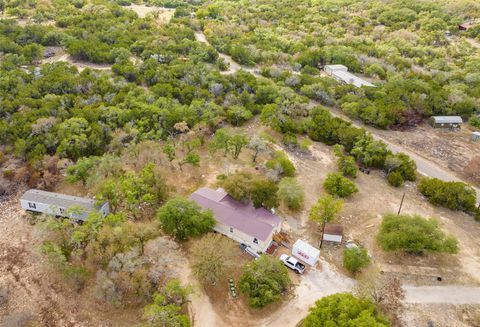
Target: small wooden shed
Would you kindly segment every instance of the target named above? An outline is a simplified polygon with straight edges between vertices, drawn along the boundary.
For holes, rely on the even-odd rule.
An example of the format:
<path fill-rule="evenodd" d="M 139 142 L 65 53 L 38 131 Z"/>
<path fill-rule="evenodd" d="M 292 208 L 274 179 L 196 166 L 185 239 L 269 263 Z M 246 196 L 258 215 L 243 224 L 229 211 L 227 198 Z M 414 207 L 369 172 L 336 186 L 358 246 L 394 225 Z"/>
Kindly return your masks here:
<path fill-rule="evenodd" d="M 323 239 L 324 241 L 328 241 L 337 243 L 341 243 L 342 242 L 343 234 L 343 229 L 342 225 L 338 224 L 326 223 L 324 228 Z"/>
<path fill-rule="evenodd" d="M 435 128 L 456 129 L 460 128 L 460 127 L 463 122 L 462 118 L 459 116 L 432 116 L 430 120 L 431 125 Z"/>

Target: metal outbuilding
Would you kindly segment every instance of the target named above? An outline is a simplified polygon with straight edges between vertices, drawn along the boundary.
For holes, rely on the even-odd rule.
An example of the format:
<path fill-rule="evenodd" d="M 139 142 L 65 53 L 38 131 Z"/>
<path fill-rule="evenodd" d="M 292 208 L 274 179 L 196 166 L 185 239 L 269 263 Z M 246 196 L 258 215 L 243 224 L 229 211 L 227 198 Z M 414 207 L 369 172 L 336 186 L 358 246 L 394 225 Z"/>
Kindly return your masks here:
<path fill-rule="evenodd" d="M 460 128 L 460 127 L 463 122 L 462 118 L 459 116 L 434 116 L 430 118 L 431 125 L 435 128 L 447 128 L 451 129 Z"/>

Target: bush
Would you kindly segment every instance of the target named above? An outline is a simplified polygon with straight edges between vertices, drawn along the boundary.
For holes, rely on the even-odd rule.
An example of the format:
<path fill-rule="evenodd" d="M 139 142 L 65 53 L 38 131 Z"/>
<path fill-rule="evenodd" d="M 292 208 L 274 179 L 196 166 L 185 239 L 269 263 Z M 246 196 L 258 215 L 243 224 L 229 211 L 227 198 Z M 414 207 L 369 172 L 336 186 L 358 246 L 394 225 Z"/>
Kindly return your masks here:
<path fill-rule="evenodd" d="M 279 170 L 279 171 L 282 176 L 289 177 L 293 177 L 296 171 L 295 167 L 291 161 L 290 161 L 285 153 L 281 151 L 277 151 L 275 154 L 273 159 L 267 161 L 266 163 L 266 167 L 273 170 Z"/>
<path fill-rule="evenodd" d="M 352 247 L 354 248 L 346 248 L 343 253 L 343 264 L 346 269 L 352 273 L 356 273 L 365 267 L 369 265 L 370 261 L 370 257 L 369 257 L 366 249 L 362 248 Z"/>
<path fill-rule="evenodd" d="M 288 177 L 284 177 L 279 184 L 278 195 L 281 201 L 283 201 L 287 207 L 293 210 L 299 210 L 303 206 L 305 195 L 304 189 L 294 178 Z"/>
<path fill-rule="evenodd" d="M 186 240 L 191 237 L 200 235 L 212 229 L 215 224 L 215 220 L 211 211 L 201 211 L 201 207 L 194 202 L 178 197 L 170 200 L 157 211 L 157 217 L 163 230 L 172 236 L 176 239 L 181 241 Z"/>
<path fill-rule="evenodd" d="M 399 171 L 395 171 L 390 173 L 387 175 L 387 180 L 389 184 L 395 187 L 399 187 L 403 185 L 404 181 L 404 179 L 402 175 Z"/>
<path fill-rule="evenodd" d="M 435 205 L 442 206 L 454 210 L 460 210 L 468 212 L 472 212 L 475 210 L 476 202 L 476 191 L 470 186 L 462 182 L 445 182 L 436 178 L 423 178 L 417 185 L 418 190 L 425 196 L 428 198 L 429 202 Z"/>
<path fill-rule="evenodd" d="M 325 189 L 329 194 L 341 197 L 346 197 L 354 193 L 358 192 L 358 188 L 353 182 L 346 178 L 340 173 L 329 173 L 323 185 Z"/>
<path fill-rule="evenodd" d="M 309 313 L 303 323 L 302 327 L 308 327 L 353 326 L 384 327 L 389 326 L 388 321 L 377 312 L 376 307 L 372 302 L 354 297 L 351 293 L 338 293 L 323 298 L 315 302 L 315 306 L 309 309 Z"/>
<path fill-rule="evenodd" d="M 398 216 L 393 214 L 389 214 L 384 216 L 377 239 L 380 246 L 386 251 L 403 251 L 411 253 L 420 254 L 424 252 L 437 252 L 456 253 L 458 250 L 458 242 L 454 237 L 448 236 L 440 229 L 436 220 L 432 219 L 425 219 L 418 215 L 411 216 L 407 215 L 402 215 Z"/>
<path fill-rule="evenodd" d="M 263 255 L 256 260 L 251 262 L 244 266 L 242 274 L 239 281 L 239 289 L 249 297 L 249 305 L 253 307 L 260 308 L 268 304 L 279 300 L 281 293 L 285 292 L 291 283 L 287 269 L 280 260 L 270 256 Z"/>

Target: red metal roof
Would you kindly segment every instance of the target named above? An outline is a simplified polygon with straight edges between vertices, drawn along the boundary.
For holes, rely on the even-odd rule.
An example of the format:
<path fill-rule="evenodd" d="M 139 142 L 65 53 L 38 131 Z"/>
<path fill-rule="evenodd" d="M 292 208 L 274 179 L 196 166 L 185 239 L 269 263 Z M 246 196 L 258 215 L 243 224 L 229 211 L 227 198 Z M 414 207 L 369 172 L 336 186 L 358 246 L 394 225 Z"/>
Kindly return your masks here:
<path fill-rule="evenodd" d="M 195 202 L 205 209 L 211 209 L 217 221 L 234 228 L 244 233 L 260 240 L 265 241 L 277 225 L 281 224 L 281 219 L 264 208 L 256 208 L 249 204 L 245 204 L 235 200 L 222 189 L 215 190 L 207 188 L 201 188 L 192 194 L 189 199 Z"/>

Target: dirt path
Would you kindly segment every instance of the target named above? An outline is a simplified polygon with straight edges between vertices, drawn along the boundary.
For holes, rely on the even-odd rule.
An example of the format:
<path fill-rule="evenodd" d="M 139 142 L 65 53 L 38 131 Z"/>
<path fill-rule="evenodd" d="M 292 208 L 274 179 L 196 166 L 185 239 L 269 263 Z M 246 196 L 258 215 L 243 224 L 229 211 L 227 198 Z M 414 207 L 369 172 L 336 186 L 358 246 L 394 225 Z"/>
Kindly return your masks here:
<path fill-rule="evenodd" d="M 480 42 L 479 42 L 476 40 L 472 38 L 465 38 L 466 41 L 472 46 L 476 48 L 480 49 Z"/>
<path fill-rule="evenodd" d="M 229 56 L 225 54 L 219 52 L 219 57 L 223 59 L 229 64 L 229 68 L 225 71 L 221 71 L 221 74 L 230 75 L 228 74 L 233 74 L 240 70 L 243 70 L 248 72 L 258 77 L 261 76 L 258 72 L 258 67 L 254 67 L 254 68 L 242 66 L 236 62 Z M 210 44 L 206 38 L 206 37 L 202 31 L 195 31 L 195 37 L 198 42 L 204 43 L 210 45 Z"/>
<path fill-rule="evenodd" d="M 480 304 L 480 287 L 469 287 L 456 285 L 440 286 L 418 286 L 404 285 L 403 287 L 406 293 L 405 302 L 408 303 L 437 303 L 460 304 Z"/>
<path fill-rule="evenodd" d="M 107 64 L 96 64 L 88 62 L 80 61 L 76 60 L 69 55 L 62 47 L 49 47 L 50 50 L 55 52 L 55 55 L 49 58 L 43 59 L 41 62 L 42 64 L 59 62 L 64 61 L 62 62 L 67 62 L 71 64 L 76 66 L 80 72 L 87 68 L 99 70 L 111 70 L 111 65 Z"/>
<path fill-rule="evenodd" d="M 301 319 L 306 316 L 310 307 L 318 300 L 323 297 L 340 292 L 349 292 L 355 284 L 354 280 L 341 274 L 333 269 L 329 263 L 321 259 L 320 261 L 321 269 L 310 269 L 306 274 L 302 276 L 300 284 L 296 288 L 294 298 L 275 313 L 261 322 L 254 324 L 258 326 L 273 327 L 281 326 L 284 327 L 295 327 Z"/>

